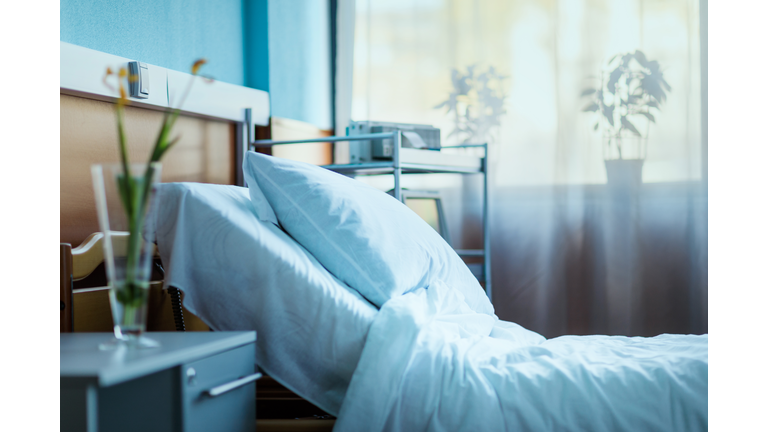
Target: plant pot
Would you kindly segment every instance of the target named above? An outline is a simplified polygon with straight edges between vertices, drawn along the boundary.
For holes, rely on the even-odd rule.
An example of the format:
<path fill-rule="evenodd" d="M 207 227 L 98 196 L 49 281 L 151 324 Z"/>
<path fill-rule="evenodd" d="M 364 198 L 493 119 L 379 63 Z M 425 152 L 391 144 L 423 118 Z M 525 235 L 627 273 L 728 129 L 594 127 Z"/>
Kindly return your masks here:
<path fill-rule="evenodd" d="M 622 189 L 637 189 L 642 183 L 642 170 L 644 159 L 615 159 L 613 160 L 605 160 L 608 187 Z"/>
<path fill-rule="evenodd" d="M 146 216 L 152 208 L 155 186 L 160 180 L 161 163 L 152 163 L 148 172 L 145 164 L 131 164 L 129 168 L 133 194 L 128 193 L 122 164 L 105 164 L 92 166 L 92 172 L 97 210 L 100 228 L 104 236 L 104 261 L 110 289 L 109 295 L 116 340 L 113 346 L 122 343 L 138 346 L 158 346 L 153 341 L 142 336 L 146 328 L 147 312 L 147 304 L 154 249 L 154 231 L 148 227 Z"/>

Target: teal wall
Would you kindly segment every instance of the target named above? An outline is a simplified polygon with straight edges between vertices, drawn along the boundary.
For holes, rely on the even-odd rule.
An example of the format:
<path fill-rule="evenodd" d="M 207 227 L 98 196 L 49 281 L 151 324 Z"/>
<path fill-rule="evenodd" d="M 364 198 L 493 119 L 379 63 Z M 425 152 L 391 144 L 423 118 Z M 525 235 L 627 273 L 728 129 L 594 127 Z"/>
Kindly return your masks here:
<path fill-rule="evenodd" d="M 203 57 L 209 61 L 202 71 L 220 81 L 269 91 L 272 115 L 308 122 L 324 129 L 331 129 L 331 99 L 330 0 L 135 0 L 129 1 L 107 0 L 60 0 L 60 40 L 65 42 L 187 73 L 194 60 Z"/>
<path fill-rule="evenodd" d="M 194 60 L 203 57 L 209 61 L 202 71 L 220 81 L 240 85 L 244 84 L 242 0 L 134 0 L 128 1 L 106 0 L 60 0 L 60 39 L 65 42 L 175 70 L 188 72 Z"/>
<path fill-rule="evenodd" d="M 244 85 L 250 87 L 270 92 L 269 59 L 269 40 L 268 0 L 243 0 L 243 11 L 242 15 L 243 25 L 244 55 Z"/>
<path fill-rule="evenodd" d="M 272 116 L 296 119 L 311 123 L 322 129 L 332 129 L 331 100 L 331 56 L 330 27 L 330 0 L 269 0 L 269 83 L 272 112 Z"/>

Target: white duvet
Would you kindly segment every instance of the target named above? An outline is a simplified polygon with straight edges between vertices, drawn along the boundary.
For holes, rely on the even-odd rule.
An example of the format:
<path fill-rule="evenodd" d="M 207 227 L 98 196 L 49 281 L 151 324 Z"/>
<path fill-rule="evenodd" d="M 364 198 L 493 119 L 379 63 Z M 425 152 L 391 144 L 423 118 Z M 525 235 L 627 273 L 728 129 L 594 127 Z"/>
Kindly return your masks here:
<path fill-rule="evenodd" d="M 489 430 L 528 431 L 683 431 L 707 429 L 708 336 L 664 335 L 651 338 L 604 336 L 566 336 L 548 340 L 515 324 L 471 311 L 458 291 L 439 284 L 392 299 L 381 308 L 370 329 L 363 352 L 345 396 L 335 430 L 346 431 L 466 431 Z"/>

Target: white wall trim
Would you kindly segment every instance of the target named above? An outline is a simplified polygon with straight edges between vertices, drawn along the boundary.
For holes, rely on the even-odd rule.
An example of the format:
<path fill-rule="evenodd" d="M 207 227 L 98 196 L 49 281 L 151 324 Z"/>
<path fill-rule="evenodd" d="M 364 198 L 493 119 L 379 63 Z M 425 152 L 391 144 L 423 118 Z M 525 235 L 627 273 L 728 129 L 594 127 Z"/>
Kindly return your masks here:
<path fill-rule="evenodd" d="M 264 126 L 268 125 L 270 113 L 269 96 L 267 92 L 250 88 L 217 81 L 206 83 L 197 79 L 183 106 L 182 114 L 212 119 L 244 122 L 244 108 L 251 108 L 253 123 Z M 102 82 L 107 66 L 115 70 L 127 66 L 127 62 L 142 59 L 128 59 L 64 42 L 60 42 L 60 93 L 69 95 L 112 102 L 116 101 L 117 95 Z M 192 75 L 149 64 L 150 94 L 149 99 L 138 99 L 130 98 L 132 106 L 158 110 L 167 110 L 166 82 L 169 92 L 172 105 L 176 106 Z"/>
<path fill-rule="evenodd" d="M 337 49 L 336 53 L 335 102 L 335 134 L 341 136 L 346 135 L 346 128 L 349 124 L 351 116 L 354 56 L 354 42 L 356 11 L 354 0 L 338 0 L 337 5 L 337 18 L 336 33 Z M 339 142 L 334 144 L 334 163 L 349 163 L 349 142 Z"/>

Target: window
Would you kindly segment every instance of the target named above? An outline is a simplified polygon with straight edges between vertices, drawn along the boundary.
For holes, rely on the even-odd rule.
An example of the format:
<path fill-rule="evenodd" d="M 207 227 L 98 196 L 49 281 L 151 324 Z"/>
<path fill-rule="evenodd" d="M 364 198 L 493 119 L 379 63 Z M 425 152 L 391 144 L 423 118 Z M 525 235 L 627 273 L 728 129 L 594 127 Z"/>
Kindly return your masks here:
<path fill-rule="evenodd" d="M 675 182 L 701 179 L 701 102 L 698 0 L 639 0 L 621 1 L 571 0 L 548 1 L 540 0 L 357 0 L 351 119 L 433 124 L 441 129 L 443 143 L 456 143 L 452 118 L 444 108 L 434 109 L 452 91 L 451 70 L 466 73 L 469 66 L 482 73 L 492 67 L 506 78 L 505 85 L 504 113 L 490 140 L 493 181 L 498 186 L 549 184 L 597 184 L 606 182 L 602 132 L 592 130 L 596 114 L 581 112 L 588 101 L 580 93 L 589 83 L 589 76 L 598 76 L 613 54 L 642 50 L 649 59 L 658 61 L 672 90 L 649 130 L 643 176 L 645 182 Z"/>

